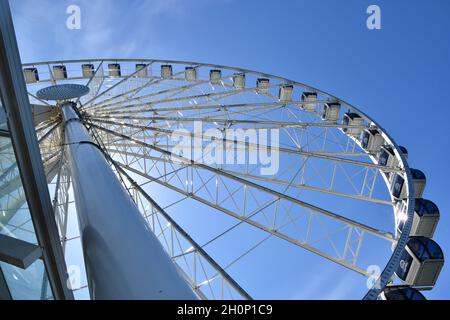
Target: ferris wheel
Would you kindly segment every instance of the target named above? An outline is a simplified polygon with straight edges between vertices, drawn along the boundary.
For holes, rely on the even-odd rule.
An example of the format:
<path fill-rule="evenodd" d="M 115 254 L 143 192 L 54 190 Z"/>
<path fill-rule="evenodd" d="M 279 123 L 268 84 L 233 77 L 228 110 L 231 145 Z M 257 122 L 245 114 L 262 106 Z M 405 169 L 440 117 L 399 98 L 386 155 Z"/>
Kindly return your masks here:
<path fill-rule="evenodd" d="M 277 292 L 279 298 L 290 298 L 284 277 L 305 281 L 325 269 L 333 270 L 333 274 L 355 277 L 355 292 L 365 299 L 423 296 L 417 291 L 433 288 L 444 262 L 442 250 L 432 239 L 439 217 L 439 210 L 431 201 L 423 199 L 426 177 L 421 171 L 409 168 L 406 148 L 399 146 L 377 122 L 347 102 L 316 88 L 281 77 L 239 68 L 183 61 L 99 59 L 95 60 L 54 61 L 26 64 L 23 68 L 59 232 L 67 261 L 77 254 L 81 256 L 87 273 L 86 282 L 74 291 L 87 286 L 92 298 L 114 297 L 116 281 L 136 286 L 155 289 L 166 298 L 178 298 L 169 292 L 179 292 L 180 296 L 204 299 L 258 299 L 274 297 L 267 292 Z M 83 249 L 76 252 L 68 248 L 77 240 Z M 324 291 L 316 288 L 313 297 L 320 298 Z M 131 288 L 122 292 L 122 297 L 136 292 Z M 296 273 L 285 275 L 286 265 Z M 152 238 L 141 235 L 143 227 Z M 155 284 L 146 283 L 148 273 Z M 339 281 L 329 281 L 328 290 Z"/>

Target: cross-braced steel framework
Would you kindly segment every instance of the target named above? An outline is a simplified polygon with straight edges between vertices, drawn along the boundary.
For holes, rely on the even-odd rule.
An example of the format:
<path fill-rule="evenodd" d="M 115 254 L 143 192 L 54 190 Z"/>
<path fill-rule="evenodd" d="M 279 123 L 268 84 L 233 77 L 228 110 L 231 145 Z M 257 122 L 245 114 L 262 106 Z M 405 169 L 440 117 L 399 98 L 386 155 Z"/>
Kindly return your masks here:
<path fill-rule="evenodd" d="M 86 84 L 91 92 L 76 101 L 80 116 L 116 174 L 128 191 L 148 224 L 193 290 L 203 299 L 249 299 L 253 289 L 241 286 L 236 279 L 240 262 L 267 241 L 277 239 L 319 256 L 328 261 L 366 277 L 372 276 L 368 267 L 372 265 L 385 266 L 378 280 L 366 295 L 365 299 L 375 299 L 383 288 L 392 280 L 409 235 L 411 219 L 406 222 L 402 232 L 398 232 L 393 197 L 390 191 L 390 177 L 398 173 L 406 179 L 408 216 L 412 217 L 415 197 L 409 168 L 401 149 L 382 127 L 358 109 L 334 96 L 312 87 L 280 77 L 238 68 L 189 62 L 150 60 L 107 60 L 53 61 L 25 65 L 30 100 L 36 109 L 45 108 L 43 120 L 37 124 L 37 133 L 49 183 L 53 185 L 53 203 L 62 243 L 70 241 L 66 234 L 70 204 L 71 174 L 69 164 L 65 156 L 64 123 L 58 111 L 37 96 L 37 91 L 50 85 L 65 83 Z M 378 153 L 362 147 L 360 133 L 365 129 L 378 130 L 385 144 L 393 148 L 395 161 L 392 166 L 378 165 Z M 238 251 L 233 248 L 240 240 L 230 240 L 228 246 L 219 253 L 210 249 L 212 245 L 245 225 L 264 237 L 250 239 L 245 250 Z M 203 133 L 211 129 L 224 133 L 231 129 L 262 133 L 275 129 L 279 132 L 279 145 L 271 145 L 271 139 L 241 139 L 225 135 L 214 139 L 195 130 L 200 128 Z M 212 141 L 223 145 L 227 153 L 246 154 L 245 163 L 228 162 L 212 164 L 204 160 L 212 151 L 208 147 Z M 262 148 L 279 155 L 279 171 L 268 176 L 261 173 L 262 164 L 249 161 Z M 214 215 L 225 215 L 232 218 L 233 223 L 208 233 L 209 223 L 196 218 L 193 203 Z M 177 152 L 175 135 L 194 140 L 190 154 Z M 323 109 L 338 103 L 340 107 L 335 118 L 326 118 Z M 363 120 L 357 124 L 343 122 L 346 113 L 352 113 Z M 200 225 L 195 232 L 188 229 L 195 224 Z M 194 238 L 202 228 L 201 241 Z M 387 209 L 390 215 L 382 215 Z"/>

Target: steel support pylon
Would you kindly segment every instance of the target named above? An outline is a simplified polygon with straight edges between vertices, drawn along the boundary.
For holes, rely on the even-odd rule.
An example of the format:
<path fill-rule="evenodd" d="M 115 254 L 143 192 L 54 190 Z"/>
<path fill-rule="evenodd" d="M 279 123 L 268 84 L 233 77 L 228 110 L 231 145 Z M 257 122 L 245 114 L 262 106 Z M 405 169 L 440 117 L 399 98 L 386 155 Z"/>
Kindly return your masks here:
<path fill-rule="evenodd" d="M 111 168 L 99 146 L 93 142 L 90 134 L 75 111 L 75 104 L 67 103 L 62 106 L 62 112 L 66 128 L 67 155 L 71 169 L 81 237 L 90 293 L 93 299 L 195 299 L 196 297 L 156 237 L 147 226 L 145 221 L 132 199 Z"/>

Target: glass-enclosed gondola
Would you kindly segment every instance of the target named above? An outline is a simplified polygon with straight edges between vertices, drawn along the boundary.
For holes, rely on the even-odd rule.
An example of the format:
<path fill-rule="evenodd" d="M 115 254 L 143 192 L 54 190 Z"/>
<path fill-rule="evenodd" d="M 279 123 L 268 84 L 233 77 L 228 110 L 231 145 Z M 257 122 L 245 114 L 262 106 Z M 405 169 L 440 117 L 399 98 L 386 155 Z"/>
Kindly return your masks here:
<path fill-rule="evenodd" d="M 415 198 L 422 198 L 425 189 L 426 183 L 426 178 L 425 174 L 421 171 L 417 169 L 411 169 L 411 174 L 415 192 Z M 402 199 L 406 198 L 407 194 L 407 189 L 404 177 L 400 174 L 396 174 L 393 178 L 391 186 L 391 192 L 393 196 L 398 199 Z"/>
<path fill-rule="evenodd" d="M 361 145 L 363 149 L 370 153 L 375 154 L 379 152 L 382 145 L 383 145 L 384 141 L 384 140 L 379 131 L 375 129 L 367 129 L 363 131 L 361 139 Z"/>
<path fill-rule="evenodd" d="M 415 301 L 426 300 L 426 299 L 422 293 L 418 290 L 414 288 L 406 286 L 387 286 L 380 295 L 380 300 L 413 300 Z"/>
<path fill-rule="evenodd" d="M 341 107 L 341 104 L 337 102 L 333 102 L 329 103 L 325 103 L 323 112 L 322 119 L 323 120 L 331 122 L 336 122 L 339 118 L 340 111 Z"/>
<path fill-rule="evenodd" d="M 442 268 L 444 263 L 444 258 L 443 253 L 439 245 L 431 239 L 424 237 L 410 237 L 405 250 L 401 259 L 400 264 L 396 272 L 397 276 L 408 285 L 415 286 L 432 287 L 434 286 Z"/>
<path fill-rule="evenodd" d="M 359 137 L 362 131 L 362 127 L 364 124 L 364 120 L 361 116 L 356 113 L 350 112 L 344 114 L 343 120 L 343 124 L 344 126 L 343 131 L 347 134 L 354 137 Z"/>
<path fill-rule="evenodd" d="M 415 199 L 415 205 L 414 216 L 410 236 L 423 236 L 428 238 L 432 238 L 433 236 L 440 218 L 440 213 L 438 208 L 435 203 L 429 200 L 421 198 Z M 405 201 L 402 201 L 397 207 L 398 226 L 398 230 L 401 232 L 406 221 L 407 214 L 406 211 L 407 206 Z"/>

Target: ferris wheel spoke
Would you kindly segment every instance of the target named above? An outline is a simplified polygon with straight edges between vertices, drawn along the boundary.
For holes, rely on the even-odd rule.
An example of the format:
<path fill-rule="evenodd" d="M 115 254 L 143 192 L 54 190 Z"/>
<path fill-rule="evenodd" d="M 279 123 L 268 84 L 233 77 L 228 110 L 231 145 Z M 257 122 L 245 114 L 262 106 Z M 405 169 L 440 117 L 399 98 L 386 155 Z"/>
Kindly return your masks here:
<path fill-rule="evenodd" d="M 382 171 L 389 172 L 402 172 L 400 169 L 385 167 L 362 161 L 353 160 L 345 158 L 335 158 L 338 157 L 368 157 L 368 153 L 354 152 L 338 152 L 318 150 L 312 150 L 304 151 L 300 148 L 288 149 L 290 148 L 278 148 L 266 146 L 267 148 L 275 151 L 288 153 L 291 154 L 296 154 L 326 159 L 333 161 L 337 161 L 344 160 L 341 162 L 346 162 L 346 160 L 351 160 L 352 164 L 363 166 L 378 168 Z M 159 129 L 165 129 L 165 125 L 160 127 L 154 127 L 148 130 L 157 130 L 157 132 L 153 134 L 149 134 L 142 129 L 132 130 L 126 132 L 126 136 L 142 141 L 153 141 L 158 147 L 170 149 L 175 146 L 172 144 L 162 144 L 161 141 L 163 139 L 167 140 L 173 134 Z M 246 149 L 242 147 L 243 143 L 241 144 L 239 141 L 226 139 L 223 141 L 231 144 L 235 144 L 235 148 L 239 151 L 245 151 Z M 111 145 L 120 146 L 129 146 L 134 143 L 129 144 L 122 143 L 123 139 L 119 137 L 111 141 Z M 256 147 L 249 145 L 248 150 L 252 151 L 256 150 Z M 204 148 L 200 146 L 193 146 L 192 150 Z M 259 146 L 264 148 L 264 144 Z"/>
<path fill-rule="evenodd" d="M 230 173 L 260 181 L 269 182 L 275 185 L 286 185 L 301 189 L 325 193 L 342 197 L 346 197 L 369 202 L 392 205 L 390 201 L 376 198 L 370 192 L 367 196 L 363 191 L 367 181 L 367 171 L 373 171 L 369 168 L 362 168 L 353 175 L 365 176 L 364 181 L 362 178 L 358 179 L 358 183 L 362 183 L 360 188 L 358 188 L 353 185 L 352 177 L 347 177 L 348 179 L 349 187 L 353 186 L 354 191 L 353 193 L 347 190 L 342 190 L 336 187 L 334 182 L 336 174 L 336 168 L 337 164 L 335 164 L 330 177 L 327 178 L 321 186 L 316 183 L 308 183 L 304 175 L 304 167 L 310 158 L 306 157 L 298 158 L 298 164 L 303 163 L 303 170 L 301 174 L 297 179 L 300 182 L 294 183 L 283 178 L 284 173 L 277 174 L 271 178 L 259 175 L 253 175 L 245 168 L 241 171 L 230 171 Z M 135 151 L 136 144 L 128 144 L 114 145 L 108 145 L 107 150 L 112 153 L 124 156 L 128 159 L 134 159 L 133 161 L 139 162 L 140 159 L 165 162 L 170 163 L 170 160 L 159 157 L 153 157 L 147 153 L 147 149 L 142 149 L 142 151 Z M 224 169 L 224 165 L 221 165 L 223 171 L 229 171 Z M 378 170 L 374 170 L 373 174 L 377 174 Z M 277 180 L 276 176 L 281 176 Z M 139 152 L 144 152 L 144 154 L 140 154 Z M 159 147 L 157 144 L 153 146 Z M 346 172 L 343 168 L 342 171 Z M 253 170 L 257 168 L 256 166 Z"/>
<path fill-rule="evenodd" d="M 93 98 L 86 102 L 85 105 L 89 105 L 94 101 L 103 96 L 117 87 L 128 81 L 141 71 L 142 70 L 136 70 L 136 71 L 129 75 L 125 77 L 109 88 L 99 93 Z M 149 63 L 147 64 L 146 64 L 145 68 L 147 68 L 150 63 Z"/>
<path fill-rule="evenodd" d="M 144 84 L 133 89 L 123 92 L 119 92 L 118 94 L 114 95 L 113 96 L 95 104 L 89 105 L 91 106 L 84 108 L 90 112 L 93 112 L 104 107 L 109 102 L 116 100 L 120 98 L 125 98 L 124 100 L 112 103 L 107 105 L 119 105 L 128 101 L 133 98 L 130 97 L 130 95 L 136 95 L 139 91 L 149 87 L 160 82 L 157 80 L 152 79 L 150 80 Z"/>
<path fill-rule="evenodd" d="M 311 185 L 306 182 L 304 176 L 304 171 L 302 171 L 302 175 L 298 178 L 299 183 L 295 183 L 284 179 L 269 178 L 262 176 L 257 176 L 250 174 L 247 170 L 243 170 L 243 172 L 231 171 L 230 172 L 242 177 L 246 177 L 260 181 L 269 182 L 273 184 L 293 186 L 293 187 L 337 196 L 350 198 L 375 203 L 392 205 L 391 204 L 390 200 L 379 199 L 372 196 L 372 191 L 365 195 L 364 191 L 367 179 L 358 179 L 358 183 L 362 183 L 360 188 L 355 187 L 353 183 L 353 177 L 346 174 L 346 169 L 338 163 L 334 163 L 334 168 L 326 180 L 330 182 L 324 182 L 322 187 L 315 185 Z M 134 161 L 138 162 L 141 158 L 154 161 L 171 162 L 161 157 L 158 158 L 152 157 L 142 148 L 136 151 L 136 144 L 132 143 L 131 144 L 123 143 L 120 144 L 114 143 L 108 145 L 108 151 L 115 154 L 122 155 L 129 159 L 135 159 Z M 346 175 L 346 180 L 348 180 L 349 186 L 353 187 L 354 193 L 347 191 L 339 191 L 334 183 L 337 169 L 340 168 Z M 365 175 L 366 178 L 369 173 L 377 175 L 378 171 L 375 169 L 367 168 L 363 168 L 352 175 L 357 176 Z M 309 157 L 303 157 L 291 162 L 294 163 L 303 162 L 305 164 Z M 163 146 L 153 143 L 153 146 L 162 147 L 170 151 L 170 146 Z M 283 172 L 275 175 L 281 177 L 283 176 Z M 321 175 L 321 172 L 317 172 L 317 175 Z M 117 149 L 112 148 L 117 146 Z"/>
<path fill-rule="evenodd" d="M 244 172 L 222 169 L 224 172 L 235 175 L 239 177 L 260 181 L 276 185 L 287 186 L 299 189 L 302 189 L 351 199 L 392 206 L 392 201 L 385 199 L 381 199 L 369 196 L 362 195 L 360 191 L 361 188 L 355 188 L 355 193 L 344 192 L 337 190 L 332 186 L 327 188 L 310 185 L 304 181 L 301 183 L 292 182 L 284 179 L 270 178 L 263 176 L 251 174 L 247 172 Z M 123 150 L 119 147 L 124 147 L 133 148 L 135 145 L 124 144 L 116 147 L 120 149 L 115 149 L 116 145 L 109 145 L 107 151 L 112 154 L 126 156 L 130 159 L 136 159 L 133 161 L 137 162 L 141 159 L 149 160 L 155 162 L 163 162 L 170 163 L 170 160 L 162 157 L 157 157 L 130 151 Z M 303 181 L 302 176 L 297 180 Z M 127 164 L 132 165 L 132 160 Z M 304 163 L 309 159 L 305 158 Z M 155 146 L 159 147 L 157 144 Z"/>
<path fill-rule="evenodd" d="M 224 108 L 220 109 L 207 109 L 199 110 L 190 116 L 194 116 L 197 118 L 203 117 L 204 118 L 213 115 L 216 117 L 221 116 L 225 117 L 230 120 L 232 116 L 243 116 L 246 112 L 246 118 L 249 119 L 253 118 L 258 119 L 269 120 L 266 118 L 261 118 L 264 113 L 274 112 L 274 108 L 271 106 L 249 106 L 245 108 L 236 109 L 232 112 L 228 109 Z M 175 114 L 179 117 L 181 114 L 184 119 L 185 115 L 180 111 L 172 111 L 164 113 L 155 110 L 153 113 L 156 116 L 169 117 Z M 171 120 L 163 120 L 169 122 L 178 122 Z M 280 106 L 276 109 L 282 108 L 284 106 Z M 138 120 L 134 120 L 132 121 L 139 122 Z M 257 112 L 259 114 L 252 114 Z M 154 120 L 157 122 L 161 120 Z"/>
<path fill-rule="evenodd" d="M 114 107 L 103 106 L 100 113 L 109 112 L 119 110 L 129 110 L 134 108 L 152 105 L 156 105 L 179 102 L 189 100 L 205 99 L 207 100 L 218 101 L 212 99 L 217 98 L 224 98 L 228 97 L 245 92 L 250 92 L 256 90 L 252 88 L 253 89 L 247 89 L 227 91 L 211 93 L 207 93 L 185 96 L 175 98 L 152 101 L 142 102 L 134 104 L 127 105 Z M 149 95 L 130 99 L 126 102 L 141 101 L 146 98 L 152 97 L 153 93 Z"/>
<path fill-rule="evenodd" d="M 53 126 L 42 135 L 43 136 L 38 135 L 38 141 L 39 145 L 41 143 L 49 137 L 61 124 L 61 122 L 59 121 L 54 121 Z"/>
<path fill-rule="evenodd" d="M 99 93 L 103 87 L 105 83 L 104 70 L 103 66 L 105 61 L 101 61 L 98 65 L 94 72 L 94 74 L 89 78 L 88 83 L 88 88 L 90 89 L 88 95 L 83 96 L 79 98 L 77 103 L 79 110 L 82 110 L 90 105 L 85 104 L 88 101 L 95 98 Z"/>
<path fill-rule="evenodd" d="M 56 81 L 50 65 L 51 64 L 47 64 L 47 65 L 49 72 L 50 80 L 52 85 L 57 85 L 57 81 Z"/>
<path fill-rule="evenodd" d="M 392 236 L 375 229 L 352 220 L 335 213 L 294 198 L 271 189 L 225 172 L 222 170 L 182 157 L 164 149 L 159 148 L 149 144 L 133 140 L 134 142 L 165 156 L 172 160 L 172 162 L 176 159 L 185 165 L 190 165 L 209 172 L 235 181 L 239 183 L 259 190 L 265 192 L 274 196 L 294 203 L 309 210 L 315 211 L 315 212 L 360 228 L 368 232 L 376 235 L 382 238 L 392 240 Z M 128 137 L 108 129 L 93 125 L 95 127 L 99 129 L 124 138 L 127 139 Z"/>
<path fill-rule="evenodd" d="M 196 87 L 200 85 L 207 84 L 209 81 L 200 81 L 189 85 L 179 86 L 167 89 L 162 90 L 145 96 L 141 96 L 133 98 L 127 97 L 126 99 L 109 104 L 106 103 L 113 101 L 131 94 L 135 95 L 139 92 L 148 87 L 156 85 L 165 80 L 158 78 L 156 80 L 152 80 L 142 86 L 119 94 L 110 98 L 104 100 L 97 104 L 93 105 L 88 109 L 91 111 L 95 111 L 101 108 L 116 106 L 125 103 L 132 101 L 138 101 L 145 97 L 146 98 L 155 97 L 160 95 L 169 94 L 178 94 L 185 91 Z"/>
<path fill-rule="evenodd" d="M 270 125 L 270 127 L 261 127 L 264 129 L 289 128 L 300 128 L 315 127 L 338 128 L 342 129 L 345 128 L 358 128 L 363 129 L 367 127 L 363 126 L 351 126 L 339 124 L 327 123 L 317 123 L 295 122 L 283 122 L 279 121 L 257 120 L 231 119 L 226 119 L 206 117 L 178 117 L 156 116 L 96 116 L 91 118 L 96 120 L 103 119 L 127 120 L 150 121 L 165 121 L 184 122 L 191 123 L 197 121 L 208 123 L 219 123 L 225 125 L 257 125 L 256 129 L 261 129 L 260 125 Z"/>
<path fill-rule="evenodd" d="M 218 205 L 210 200 L 171 184 L 161 180 L 154 180 L 154 182 L 210 207 L 233 217 L 252 226 L 297 246 L 307 250 L 335 263 L 365 276 L 369 276 L 368 272 L 358 265 L 358 256 L 359 252 L 354 248 L 350 251 L 347 249 L 337 255 L 333 247 L 333 252 L 324 251 L 318 247 L 318 242 L 330 242 L 331 235 L 324 236 L 320 239 L 306 239 L 306 241 L 299 240 L 298 238 L 286 234 L 279 228 L 273 228 L 273 225 L 267 226 L 255 220 L 227 208 Z M 355 234 L 359 234 L 358 247 L 363 240 L 363 237 L 369 235 L 376 235 L 352 224 L 344 225 L 330 234 L 335 234 L 340 231 L 343 232 L 348 232 L 349 237 Z M 119 163 L 123 168 L 146 179 L 153 179 L 149 175 L 137 170 L 123 164 Z M 306 216 L 312 217 L 317 212 L 310 212 L 304 217 L 294 219 L 308 221 L 308 232 L 303 236 L 309 236 L 311 230 L 315 224 L 311 223 L 312 219 L 305 220 Z M 379 239 L 390 242 L 395 241 L 389 236 L 376 232 Z M 284 227 L 288 224 L 284 223 L 281 227 Z M 352 251 L 352 255 L 347 253 Z M 281 198 L 276 201 L 281 201 Z"/>
<path fill-rule="evenodd" d="M 131 94 L 128 98 L 128 99 L 133 98 L 143 90 L 151 86 L 154 86 L 158 84 L 163 83 L 167 80 L 166 79 L 160 78 L 155 78 L 157 79 L 148 85 L 150 86 L 140 87 L 136 92 L 135 92 Z M 184 91 L 184 89 L 183 89 L 178 86 L 174 86 L 173 88 L 168 89 L 168 90 L 172 89 L 174 90 L 173 94 L 168 97 L 175 95 L 179 93 Z M 179 74 L 179 73 L 175 75 L 175 76 Z M 165 83 L 166 85 L 169 83 Z"/>
<path fill-rule="evenodd" d="M 332 128 L 340 128 L 341 131 L 345 128 L 355 128 L 358 126 L 350 126 L 326 123 L 313 121 L 314 122 L 299 121 L 298 123 L 282 121 L 274 121 L 271 113 L 277 110 L 270 110 L 271 106 L 254 108 L 258 110 L 247 109 L 245 119 L 236 119 L 236 116 L 243 116 L 243 112 L 239 111 L 235 112 L 226 112 L 227 120 L 208 117 L 208 113 L 204 114 L 196 114 L 195 118 L 183 117 L 172 117 L 163 117 L 155 115 L 151 120 L 149 117 L 140 117 L 126 116 L 117 118 L 114 116 L 92 117 L 99 120 L 109 118 L 112 119 L 128 119 L 136 123 L 144 122 L 146 119 L 153 123 L 157 123 L 164 120 L 166 123 L 173 122 L 176 124 L 188 123 L 192 122 L 194 123 L 204 120 L 206 124 L 211 123 L 219 127 L 219 123 L 225 123 L 229 120 L 228 124 L 223 124 L 224 128 L 233 126 L 235 128 L 242 123 L 247 124 L 245 125 L 260 123 L 257 127 L 250 129 L 281 129 L 295 145 L 297 148 L 307 150 L 305 147 L 315 141 L 319 142 L 322 141 L 320 148 L 325 151 L 327 145 L 333 145 L 344 153 L 348 153 L 348 149 L 353 145 L 352 149 L 355 150 L 356 144 L 353 140 L 348 137 L 346 141 L 340 141 L 333 135 L 329 135 L 327 129 Z M 298 129 L 302 129 L 302 138 L 305 132 L 305 138 L 311 137 L 303 147 L 291 134 L 290 131 L 293 131 L 295 136 Z M 315 128 L 323 130 L 319 134 L 304 130 L 310 128 Z M 261 127 L 265 123 L 271 123 L 279 127 Z M 264 112 L 257 115 L 252 115 L 252 111 Z M 366 126 L 357 127 L 361 130 Z M 268 114 L 268 116 L 263 117 L 264 114 Z M 367 152 L 366 156 L 371 156 Z M 301 126 L 303 122 L 305 125 Z"/>
<path fill-rule="evenodd" d="M 277 152 L 282 152 L 292 154 L 296 154 L 304 156 L 345 163 L 363 167 L 366 167 L 380 170 L 386 172 L 400 172 L 399 169 L 382 166 L 375 164 L 351 159 L 335 157 L 322 152 L 315 152 L 269 146 L 236 140 L 230 140 L 223 137 L 222 142 L 244 147 L 253 148 L 257 150 L 262 147 Z M 104 120 L 97 120 L 94 122 L 98 122 L 118 126 L 114 128 L 120 132 L 120 128 L 124 126 L 132 128 L 152 131 L 164 133 L 170 135 L 176 133 L 179 135 L 185 135 L 197 139 L 208 139 L 201 135 L 190 133 L 186 133 L 169 129 L 154 127 L 137 125 Z M 90 122 L 90 124 L 110 134 L 130 141 L 134 144 L 140 144 L 146 146 L 148 145 L 135 137 L 134 138 L 130 137 L 126 134 L 121 134 Z"/>
<path fill-rule="evenodd" d="M 240 120 L 243 120 L 245 125 L 253 124 L 256 127 L 250 127 L 251 129 L 264 130 L 281 129 L 280 133 L 284 133 L 292 143 L 294 143 L 295 147 L 299 149 L 307 150 L 308 146 L 311 142 L 310 140 L 305 144 L 300 143 L 298 139 L 297 131 L 301 131 L 302 138 L 306 132 L 306 136 L 312 136 L 314 140 L 321 138 L 321 135 L 311 133 L 308 129 L 313 128 L 328 128 L 328 124 L 321 122 L 314 121 L 312 122 L 307 121 L 291 122 L 281 121 L 283 120 L 274 121 L 273 119 L 278 117 L 278 113 L 282 113 L 286 109 L 286 105 L 273 109 L 265 110 L 265 108 L 260 108 L 241 110 L 234 112 L 226 112 L 226 117 L 232 122 L 235 120 L 240 121 L 235 123 L 224 123 L 221 125 L 225 128 L 232 127 L 233 129 L 237 128 L 241 125 Z M 273 126 L 265 127 L 260 124 L 268 124 L 272 124 Z M 213 123 L 217 126 L 222 120 L 220 122 L 214 121 Z M 284 142 L 280 145 L 291 146 Z M 301 127 L 297 125 L 305 123 L 305 126 Z M 236 119 L 240 116 L 245 118 L 243 119 Z M 253 114 L 254 110 L 258 112 L 257 114 Z M 290 134 L 293 130 L 294 135 Z M 201 115 L 197 115 L 198 118 Z"/>
<path fill-rule="evenodd" d="M 119 111 L 112 112 L 103 114 L 108 115 L 131 114 L 149 113 L 154 112 L 158 112 L 158 114 L 165 112 L 180 112 L 189 111 L 212 110 L 217 110 L 221 111 L 229 109 L 234 109 L 256 107 L 281 107 L 287 104 L 284 102 L 266 102 L 258 103 L 227 104 L 203 105 L 196 105 L 168 107 L 155 108 L 143 109 L 139 110 Z M 293 103 L 293 105 L 300 106 L 303 104 L 301 103 Z"/>
<path fill-rule="evenodd" d="M 206 165 L 193 163 L 191 162 L 193 166 L 197 169 L 206 170 L 218 176 L 232 180 L 248 188 L 252 188 L 272 195 L 278 198 L 283 199 L 296 204 L 300 206 L 316 212 L 317 213 L 325 215 L 333 219 L 339 220 L 354 226 L 357 226 L 369 232 L 372 232 L 382 237 L 391 238 L 390 236 L 386 236 L 386 233 L 381 232 L 370 227 L 351 220 L 344 217 L 340 215 L 318 207 L 300 200 L 291 197 L 269 188 L 244 179 L 237 176 L 233 174 L 228 173 L 222 170 L 207 166 Z M 176 155 L 170 154 L 171 157 Z"/>
<path fill-rule="evenodd" d="M 99 103 L 101 103 L 102 104 L 109 101 L 112 101 L 128 94 L 135 93 L 151 84 L 151 82 L 154 80 L 152 79 L 143 85 L 139 87 L 135 88 L 123 93 L 119 93 L 119 94 L 110 98 L 106 99 Z M 91 105 L 86 107 L 85 109 L 95 109 L 95 108 L 97 104 L 93 104 Z M 152 65 L 153 62 L 150 62 L 149 64 L 144 67 L 143 67 L 136 71 L 138 71 L 138 72 L 147 67 L 148 66 Z"/>
<path fill-rule="evenodd" d="M 102 107 L 119 105 L 125 102 L 139 100 L 144 96 L 134 98 L 129 95 L 136 95 L 143 90 L 152 86 L 155 86 L 171 79 L 167 79 L 156 77 L 155 78 L 136 88 L 123 92 L 117 94 L 96 104 L 91 105 L 90 108 L 91 110 L 95 110 Z M 147 97 L 157 96 L 161 94 L 179 91 L 182 91 L 182 87 L 177 86 L 172 88 L 163 90 L 158 92 L 147 95 Z M 133 77 L 143 69 L 148 67 L 150 65 L 154 62 L 150 62 L 150 63 L 136 71 L 135 73 L 130 76 L 130 78 Z M 105 103 L 113 101 L 119 98 L 126 97 L 124 96 L 128 96 L 126 100 L 120 101 L 105 105 Z M 123 83 L 123 79 L 117 86 Z M 180 79 L 172 78 L 175 80 L 182 80 Z M 186 86 L 187 89 L 191 86 Z M 174 77 L 177 75 L 175 73 Z"/>
<path fill-rule="evenodd" d="M 56 149 L 58 150 L 52 150 L 48 152 L 44 152 L 42 153 L 43 159 L 43 163 L 46 164 L 53 160 L 59 156 L 59 153 L 60 149 Z M 52 151 L 54 152 L 51 152 Z"/>
<path fill-rule="evenodd" d="M 157 81 L 152 81 L 138 88 L 125 92 L 119 94 L 111 98 L 104 100 L 101 102 L 90 107 L 91 111 L 94 111 L 100 108 L 112 107 L 115 106 L 120 105 L 126 102 L 137 101 L 142 101 L 142 99 L 150 98 L 164 94 L 168 94 L 173 93 L 165 98 L 168 99 L 179 94 L 195 88 L 202 85 L 209 84 L 211 81 L 202 81 L 200 80 L 190 84 L 189 85 L 177 86 L 152 93 L 136 97 L 135 98 L 129 97 L 125 100 L 105 105 L 106 102 L 110 102 L 125 96 L 129 94 L 136 94 L 149 86 L 153 86 L 165 81 L 170 81 L 171 79 L 167 79 L 157 78 Z M 224 84 L 223 87 L 226 88 L 230 88 L 234 89 L 234 87 L 229 85 Z M 180 81 L 185 79 L 180 79 L 172 78 L 174 80 Z M 175 74 L 182 74 L 182 72 Z"/>
<path fill-rule="evenodd" d="M 55 124 L 57 120 L 53 119 L 51 119 L 49 120 L 39 124 L 36 128 L 36 133 L 39 134 L 43 131 L 47 130 L 49 128 Z"/>
<path fill-rule="evenodd" d="M 348 198 L 363 201 L 381 204 L 392 206 L 392 202 L 390 200 L 380 199 L 372 197 L 362 195 L 358 192 L 359 193 L 347 193 L 338 191 L 331 188 L 323 188 L 309 185 L 305 183 L 301 184 L 289 182 L 289 181 L 272 178 L 268 178 L 264 177 L 241 172 L 228 170 L 223 170 L 226 172 L 240 177 L 269 183 L 274 184 L 282 185 L 316 192 L 328 194 L 340 197 Z"/>
<path fill-rule="evenodd" d="M 69 207 L 70 197 L 69 192 L 71 181 L 70 169 L 68 165 L 67 160 L 65 156 L 64 148 L 62 146 L 61 150 L 61 154 L 58 161 L 59 162 L 57 172 L 57 176 L 55 184 L 55 188 L 52 199 L 52 204 L 56 223 L 61 241 L 63 252 L 65 252 L 65 248 L 67 243 L 67 233 L 68 221 Z"/>
<path fill-rule="evenodd" d="M 59 150 L 63 148 L 60 135 L 57 129 L 58 129 L 62 126 L 58 125 L 52 128 L 53 130 L 48 132 L 39 139 L 39 146 L 41 150 L 41 155 L 44 162 L 54 158 Z"/>
<path fill-rule="evenodd" d="M 203 260 L 201 263 L 207 263 L 215 270 L 216 274 L 212 277 L 203 280 L 205 281 L 218 280 L 224 280 L 229 286 L 233 288 L 240 297 L 244 299 L 251 299 L 250 295 L 207 253 L 173 218 L 154 201 L 152 197 L 137 183 L 132 178 L 125 170 L 118 166 L 120 173 L 125 176 L 132 187 L 142 196 L 152 209 L 146 211 L 151 211 L 151 217 L 158 215 L 162 217 L 170 228 L 171 235 L 167 243 L 166 249 L 169 254 L 185 273 L 188 277 L 189 282 L 194 290 L 201 290 L 199 280 L 192 277 L 192 273 L 187 274 L 182 262 L 189 264 L 185 256 L 192 255 L 196 255 Z M 191 264 L 189 269 L 196 274 L 199 272 L 194 269 L 198 268 L 198 264 Z M 155 233 L 156 227 L 150 222 L 149 225 Z M 176 252 L 174 247 L 179 247 Z M 217 279 L 218 275 L 222 279 Z M 179 241 L 181 237 L 183 241 Z M 181 264 L 179 260 L 182 260 Z"/>
<path fill-rule="evenodd" d="M 104 61 L 101 61 L 95 70 L 92 75 L 88 80 L 86 84 L 86 85 L 90 90 L 90 92 L 93 92 L 92 96 L 95 97 L 100 89 L 102 84 L 103 84 L 103 66 Z M 75 103 L 78 106 L 80 102 L 83 97 L 78 97 Z M 84 105 L 80 105 L 79 108 L 81 110 L 87 106 Z M 98 81 L 94 81 L 99 79 L 100 77 L 102 80 Z"/>
<path fill-rule="evenodd" d="M 130 98 L 130 95 L 136 95 L 139 91 L 149 87 L 160 82 L 158 78 L 157 80 L 152 79 L 151 80 L 147 82 L 143 85 L 133 89 L 123 92 L 119 92 L 118 94 L 106 99 L 101 101 L 86 108 L 89 112 L 93 112 L 106 106 L 112 106 L 119 105 L 128 101 L 134 98 Z M 118 101 L 111 104 L 107 104 L 107 103 L 121 98 L 125 98 L 124 100 Z"/>

